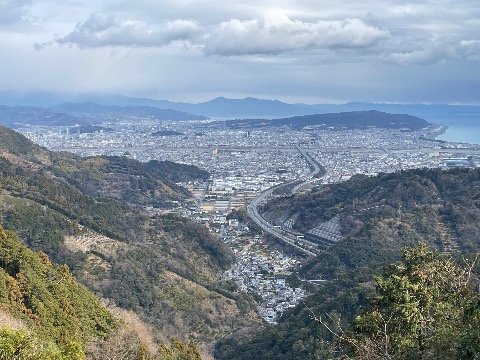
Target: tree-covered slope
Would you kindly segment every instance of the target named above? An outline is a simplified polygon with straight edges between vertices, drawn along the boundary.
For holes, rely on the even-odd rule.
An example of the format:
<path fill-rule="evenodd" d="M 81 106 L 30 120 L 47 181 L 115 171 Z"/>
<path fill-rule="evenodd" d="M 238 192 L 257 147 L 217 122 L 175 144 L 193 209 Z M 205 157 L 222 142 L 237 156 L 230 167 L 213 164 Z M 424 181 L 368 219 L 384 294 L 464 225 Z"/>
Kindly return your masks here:
<path fill-rule="evenodd" d="M 0 311 L 9 314 L 12 318 L 20 319 L 24 326 L 34 332 L 31 342 L 35 338 L 51 351 L 64 355 L 71 351 L 75 351 L 76 356 L 71 358 L 80 358 L 86 344 L 94 338 L 106 338 L 114 332 L 121 324 L 101 305 L 96 297 L 83 286 L 77 283 L 66 265 L 54 266 L 45 253 L 36 254 L 20 243 L 14 233 L 5 231 L 0 227 Z M 1 345 L 2 351 L 6 351 Z"/>
<path fill-rule="evenodd" d="M 37 170 L 43 178 L 66 181 L 84 194 L 96 197 L 114 198 L 130 204 L 160 207 L 170 207 L 172 201 L 178 201 L 190 196 L 187 190 L 175 183 L 208 178 L 209 173 L 192 165 L 178 164 L 168 161 L 152 161 L 145 163 L 123 157 L 84 157 L 64 152 L 51 152 L 33 143 L 20 134 L 10 129 L 0 126 L 0 157 L 10 161 L 13 167 L 9 169 L 18 172 L 20 176 L 24 170 Z"/>
<path fill-rule="evenodd" d="M 431 248 L 453 257 L 480 252 L 480 169 L 456 169 L 448 171 L 420 169 L 390 174 L 382 174 L 376 177 L 356 176 L 349 181 L 321 188 L 307 194 L 278 198 L 270 201 L 263 208 L 263 214 L 273 223 L 279 224 L 295 216 L 294 228 L 304 233 L 337 216 L 343 239 L 325 248 L 324 252 L 306 262 L 290 280 L 300 285 L 299 279 L 327 279 L 323 285 L 309 285 L 314 293 L 294 309 L 284 314 L 279 325 L 257 333 L 250 339 L 228 338 L 219 343 L 216 354 L 219 359 L 297 359 L 299 355 L 306 359 L 327 358 L 336 352 L 331 343 L 333 338 L 330 332 L 312 319 L 312 314 L 325 317 L 341 318 L 340 323 L 347 328 L 361 307 L 369 306 L 366 299 L 374 293 L 373 277 L 380 274 L 386 265 L 400 261 L 403 247 L 425 243 Z"/>
<path fill-rule="evenodd" d="M 158 208 L 167 208 L 172 206 L 172 201 L 183 200 L 190 195 L 186 189 L 176 184 L 178 182 L 185 182 L 198 179 L 207 179 L 209 175 L 206 171 L 201 170 L 194 166 L 179 164 L 167 161 L 152 161 L 145 163 L 123 157 L 90 157 L 84 158 L 68 153 L 50 153 L 51 164 L 47 169 L 57 176 L 62 177 L 82 192 L 91 196 L 100 197 L 111 197 L 133 205 L 152 206 Z"/>
<path fill-rule="evenodd" d="M 448 171 L 436 169 L 418 169 L 371 177 L 359 175 L 346 182 L 324 187 L 304 195 L 274 199 L 263 207 L 264 215 L 273 222 L 290 218 L 296 214 L 295 229 L 306 234 L 310 230 L 335 217 L 339 219 L 340 229 L 343 239 L 305 266 L 303 271 L 304 275 L 315 276 L 320 275 L 335 277 L 337 272 L 346 268 L 371 267 L 372 263 L 380 264 L 398 259 L 399 250 L 404 246 L 416 244 L 423 240 L 442 252 L 472 252 L 480 250 L 480 169 L 455 169 Z"/>
<path fill-rule="evenodd" d="M 70 154 L 49 152 L 32 144 L 22 136 L 17 138 L 25 146 L 30 146 L 32 151 L 24 155 L 8 144 L 0 144 L 0 219 L 5 228 L 16 231 L 23 242 L 34 249 L 46 252 L 55 261 L 68 264 L 81 283 L 125 309 L 133 310 L 168 337 L 177 336 L 186 339 L 193 337 L 208 344 L 232 329 L 254 323 L 253 304 L 247 296 L 225 288 L 218 281 L 218 274 L 232 264 L 234 256 L 222 242 L 210 235 L 205 227 L 175 215 L 161 215 L 151 209 L 173 200 L 185 198 L 188 193 L 173 182 L 207 176 L 196 168 L 165 162 L 153 162 L 145 164 L 122 158 L 82 158 Z M 17 136 L 8 129 L 0 129 L 10 137 Z"/>

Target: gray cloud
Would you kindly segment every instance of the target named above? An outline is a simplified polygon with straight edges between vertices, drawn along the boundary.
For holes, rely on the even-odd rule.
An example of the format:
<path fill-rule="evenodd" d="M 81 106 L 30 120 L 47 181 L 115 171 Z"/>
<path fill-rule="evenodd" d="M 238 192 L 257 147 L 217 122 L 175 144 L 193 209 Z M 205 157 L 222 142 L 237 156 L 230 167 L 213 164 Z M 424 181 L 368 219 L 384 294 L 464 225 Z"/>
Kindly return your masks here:
<path fill-rule="evenodd" d="M 371 47 L 380 41 L 389 37 L 389 30 L 381 29 L 367 25 L 361 19 L 347 19 L 340 21 L 319 21 L 312 23 L 296 20 L 292 20 L 284 15 L 276 14 L 261 19 L 242 21 L 235 19 L 222 23 L 208 36 L 204 50 L 205 54 L 226 56 L 239 55 L 276 54 L 293 50 L 306 50 L 314 48 L 326 49 L 357 48 Z"/>
<path fill-rule="evenodd" d="M 30 0 L 0 0 L 0 28 L 7 27 L 19 22 L 27 21 L 28 17 L 28 10 L 25 8 L 33 2 Z"/>
<path fill-rule="evenodd" d="M 480 40 L 462 40 L 459 44 L 457 50 L 465 59 L 470 60 L 480 60 Z"/>
<path fill-rule="evenodd" d="M 187 20 L 177 20 L 165 22 L 157 25 L 153 25 L 140 21 L 133 21 L 129 20 L 120 22 L 115 20 L 114 16 L 106 17 L 96 14 L 91 14 L 87 21 L 77 24 L 75 30 L 65 36 L 59 37 L 55 41 L 60 44 L 71 44 L 79 46 L 81 48 L 91 48 L 109 46 L 148 47 L 161 47 L 169 44 L 175 41 L 190 41 L 196 39 L 202 30 L 196 22 Z"/>
<path fill-rule="evenodd" d="M 447 51 L 443 49 L 431 49 L 414 50 L 410 52 L 398 52 L 387 54 L 382 55 L 381 59 L 387 63 L 403 65 L 429 65 L 444 61 L 451 58 L 453 54 L 451 54 Z"/>
<path fill-rule="evenodd" d="M 479 0 L 419 0 L 414 2 L 403 0 L 334 0 L 248 0 L 226 2 L 221 0 L 101 0 L 0 0 L 0 50 L 9 56 L 0 57 L 0 68 L 9 69 L 0 79 L 0 89 L 51 89 L 57 91 L 99 91 L 182 100 L 206 100 L 212 96 L 255 96 L 313 101 L 321 97 L 339 101 L 353 100 L 443 102 L 478 102 L 480 75 L 478 68 L 480 57 L 480 7 Z M 178 43 L 192 46 L 192 51 L 185 51 Z"/>
<path fill-rule="evenodd" d="M 457 60 L 470 61 L 476 61 L 480 60 L 480 40 L 462 40 L 448 38 L 444 39 L 436 39 L 432 41 L 420 42 L 408 50 L 391 51 L 390 53 L 385 53 L 381 54 L 380 59 L 386 63 L 395 64 L 406 66 L 411 65 L 430 65 L 438 63 Z"/>
<path fill-rule="evenodd" d="M 221 22 L 218 16 L 228 16 L 225 8 L 218 5 L 217 0 L 201 0 L 194 2 L 187 0 L 167 1 L 161 6 L 154 2 L 142 0 L 134 13 L 136 20 L 118 20 L 112 16 L 104 16 L 94 13 L 84 22 L 79 24 L 67 35 L 58 36 L 54 41 L 34 45 L 37 50 L 49 46 L 53 43 L 76 45 L 81 48 L 91 48 L 115 46 L 155 48 L 164 47 L 175 41 L 181 41 L 200 48 L 206 56 L 214 55 L 222 57 L 241 56 L 258 56 L 275 58 L 280 62 L 282 57 L 294 57 L 307 63 L 324 62 L 380 62 L 403 65 L 428 65 L 461 57 L 470 61 L 478 60 L 478 43 L 474 40 L 461 40 L 478 28 L 477 22 L 469 20 L 476 13 L 475 4 L 468 0 L 464 0 L 465 12 L 460 6 L 447 13 L 443 6 L 438 10 L 427 0 L 413 4 L 391 1 L 378 5 L 375 12 L 365 10 L 373 7 L 373 0 L 366 0 L 366 4 L 353 4 L 346 0 L 340 0 L 338 6 L 327 6 L 325 1 L 319 0 L 318 10 L 309 0 L 299 0 L 298 6 L 292 6 L 287 0 L 279 1 L 263 0 L 265 9 L 248 0 L 233 6 L 234 10 L 247 17 L 240 17 Z M 165 12 L 171 19 L 177 12 L 191 15 L 194 9 L 198 20 L 166 20 L 157 24 L 152 20 Z M 126 19 L 133 7 L 128 1 L 108 5 L 121 12 L 115 13 Z M 342 13 L 346 15 L 347 4 L 354 18 L 341 18 Z M 262 15 L 252 18 L 255 9 Z M 111 14 L 107 5 L 102 12 Z M 216 6 L 214 13 L 207 10 Z"/>

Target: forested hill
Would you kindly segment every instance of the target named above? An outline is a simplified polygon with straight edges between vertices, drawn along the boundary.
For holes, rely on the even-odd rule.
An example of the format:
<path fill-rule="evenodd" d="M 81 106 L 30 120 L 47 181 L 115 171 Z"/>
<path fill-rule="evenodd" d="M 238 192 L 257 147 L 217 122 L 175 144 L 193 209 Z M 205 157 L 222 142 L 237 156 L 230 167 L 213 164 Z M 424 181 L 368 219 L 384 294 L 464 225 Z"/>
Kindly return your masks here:
<path fill-rule="evenodd" d="M 71 154 L 50 152 L 33 144 L 23 137 L 5 128 L 0 128 L 0 139 L 6 139 L 0 146 L 0 220 L 4 227 L 17 233 L 22 242 L 34 250 L 42 250 L 58 263 L 67 263 L 78 280 L 90 289 L 124 309 L 133 311 L 158 330 L 161 338 L 180 337 L 185 340 L 193 338 L 207 345 L 233 328 L 250 325 L 254 320 L 253 306 L 248 297 L 223 287 L 217 280 L 219 272 L 229 267 L 234 260 L 233 254 L 222 242 L 212 237 L 206 228 L 176 215 L 160 215 L 147 209 L 169 205 L 172 201 L 186 198 L 187 192 L 176 185 L 176 181 L 207 177 L 206 173 L 196 168 L 167 162 L 152 162 L 145 164 L 122 158 L 95 157 L 83 158 Z"/>
<path fill-rule="evenodd" d="M 86 358 L 95 360 L 126 359 L 170 359 L 169 355 L 174 354 L 186 360 L 200 360 L 200 353 L 194 344 L 186 344 L 177 340 L 169 344 L 160 345 L 155 343 L 151 330 L 144 324 L 127 313 L 111 307 L 116 316 L 99 302 L 96 296 L 75 280 L 67 266 L 54 264 L 44 252 L 35 253 L 20 243 L 14 232 L 4 231 L 0 225 L 0 360 L 22 359 L 43 360 L 82 360 Z"/>
<path fill-rule="evenodd" d="M 84 158 L 68 153 L 50 153 L 51 165 L 47 167 L 52 173 L 65 179 L 71 184 L 84 193 L 92 196 L 111 197 L 133 205 L 143 205 L 164 208 L 170 207 L 172 201 L 179 201 L 191 195 L 185 188 L 175 184 L 179 182 L 186 182 L 197 179 L 208 179 L 209 173 L 192 165 L 178 164 L 168 161 L 160 161 L 154 160 L 144 163 L 124 157 L 113 156 L 91 157 Z"/>
<path fill-rule="evenodd" d="M 402 246 L 414 245 L 421 241 L 426 242 L 441 252 L 474 252 L 480 250 L 480 169 L 455 169 L 447 171 L 436 169 L 417 169 L 370 177 L 362 175 L 355 176 L 349 181 L 321 188 L 308 194 L 284 198 L 279 198 L 268 203 L 263 209 L 266 217 L 273 221 L 295 216 L 294 229 L 305 233 L 334 218 L 338 219 L 339 229 L 342 239 L 335 245 L 330 247 L 326 253 L 318 257 L 303 270 L 305 275 L 333 277 L 341 270 L 362 266 L 369 267 L 375 262 L 380 265 L 386 261 L 395 261 Z M 325 268 L 325 262 L 331 264 Z"/>
<path fill-rule="evenodd" d="M 346 182 L 326 186 L 306 194 L 278 198 L 267 203 L 262 209 L 263 215 L 272 223 L 281 224 L 290 219 L 295 219 L 293 228 L 306 234 L 312 229 L 328 222 L 337 224 L 341 238 L 334 244 L 323 244 L 324 252 L 304 264 L 297 275 L 289 279 L 294 283 L 306 285 L 300 279 L 323 279 L 327 280 L 322 286 L 313 286 L 314 294 L 292 311 L 284 315 L 280 324 L 243 342 L 237 338 L 225 339 L 217 348 L 218 359 L 247 359 L 255 355 L 257 359 L 297 359 L 300 353 L 304 359 L 326 358 L 332 355 L 332 334 L 312 319 L 312 313 L 327 319 L 326 312 L 335 319 L 341 318 L 340 322 L 345 328 L 361 312 L 360 307 L 369 307 L 365 299 L 374 293 L 373 279 L 386 265 L 399 261 L 403 247 L 425 243 L 431 248 L 455 258 L 462 254 L 471 254 L 480 252 L 480 169 L 455 169 L 448 171 L 433 169 L 418 169 L 370 177 L 359 175 Z"/>
<path fill-rule="evenodd" d="M 111 197 L 135 205 L 147 205 L 157 207 L 168 207 L 171 201 L 178 201 L 190 195 L 187 190 L 175 184 L 179 182 L 185 182 L 196 179 L 208 179 L 209 173 L 192 165 L 178 164 L 168 161 L 152 161 L 145 163 L 123 157 L 84 157 L 64 152 L 51 152 L 33 143 L 17 132 L 0 126 L 0 151 L 3 158 L 12 160 L 12 163 L 24 164 L 16 169 L 24 167 L 38 170 L 67 182 L 84 193 L 92 196 Z"/>
<path fill-rule="evenodd" d="M 409 130 L 418 130 L 432 125 L 425 120 L 417 117 L 405 114 L 391 114 L 374 110 L 369 111 L 358 111 L 321 114 L 298 116 L 287 118 L 268 120 L 262 119 L 236 120 L 224 122 L 226 126 L 234 128 L 247 128 L 279 126 L 288 126 L 294 129 L 299 129 L 313 127 L 323 129 L 363 129 L 376 127 L 379 128 L 404 129 Z"/>

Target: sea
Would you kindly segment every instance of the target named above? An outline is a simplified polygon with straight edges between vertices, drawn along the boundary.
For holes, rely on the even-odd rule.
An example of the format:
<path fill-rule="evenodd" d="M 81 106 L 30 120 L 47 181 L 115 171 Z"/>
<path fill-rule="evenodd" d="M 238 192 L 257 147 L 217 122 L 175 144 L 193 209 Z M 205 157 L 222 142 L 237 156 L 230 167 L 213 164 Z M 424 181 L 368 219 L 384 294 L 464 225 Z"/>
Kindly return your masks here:
<path fill-rule="evenodd" d="M 423 116 L 423 118 L 431 123 L 448 126 L 448 128 L 444 134 L 437 136 L 437 140 L 443 140 L 453 142 L 458 142 L 472 144 L 480 144 L 480 114 L 443 114 L 441 115 L 433 115 Z"/>

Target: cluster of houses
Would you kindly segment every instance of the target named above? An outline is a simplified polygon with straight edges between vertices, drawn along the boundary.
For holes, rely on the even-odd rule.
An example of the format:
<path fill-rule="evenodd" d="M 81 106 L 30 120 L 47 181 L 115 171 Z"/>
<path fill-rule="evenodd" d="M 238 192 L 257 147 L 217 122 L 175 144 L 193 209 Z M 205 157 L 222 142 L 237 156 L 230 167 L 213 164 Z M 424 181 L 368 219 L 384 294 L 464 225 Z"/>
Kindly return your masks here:
<path fill-rule="evenodd" d="M 297 305 L 307 294 L 303 289 L 290 287 L 286 281 L 285 276 L 289 275 L 294 268 L 298 265 L 298 261 L 275 250 L 269 250 L 267 245 L 262 242 L 259 235 L 252 237 L 247 236 L 235 238 L 229 238 L 227 241 L 236 255 L 237 259 L 236 266 L 224 274 L 225 280 L 234 280 L 242 291 L 253 293 L 259 296 L 260 301 L 258 307 L 258 311 L 261 317 L 270 324 L 275 324 L 280 316 L 288 309 Z"/>

